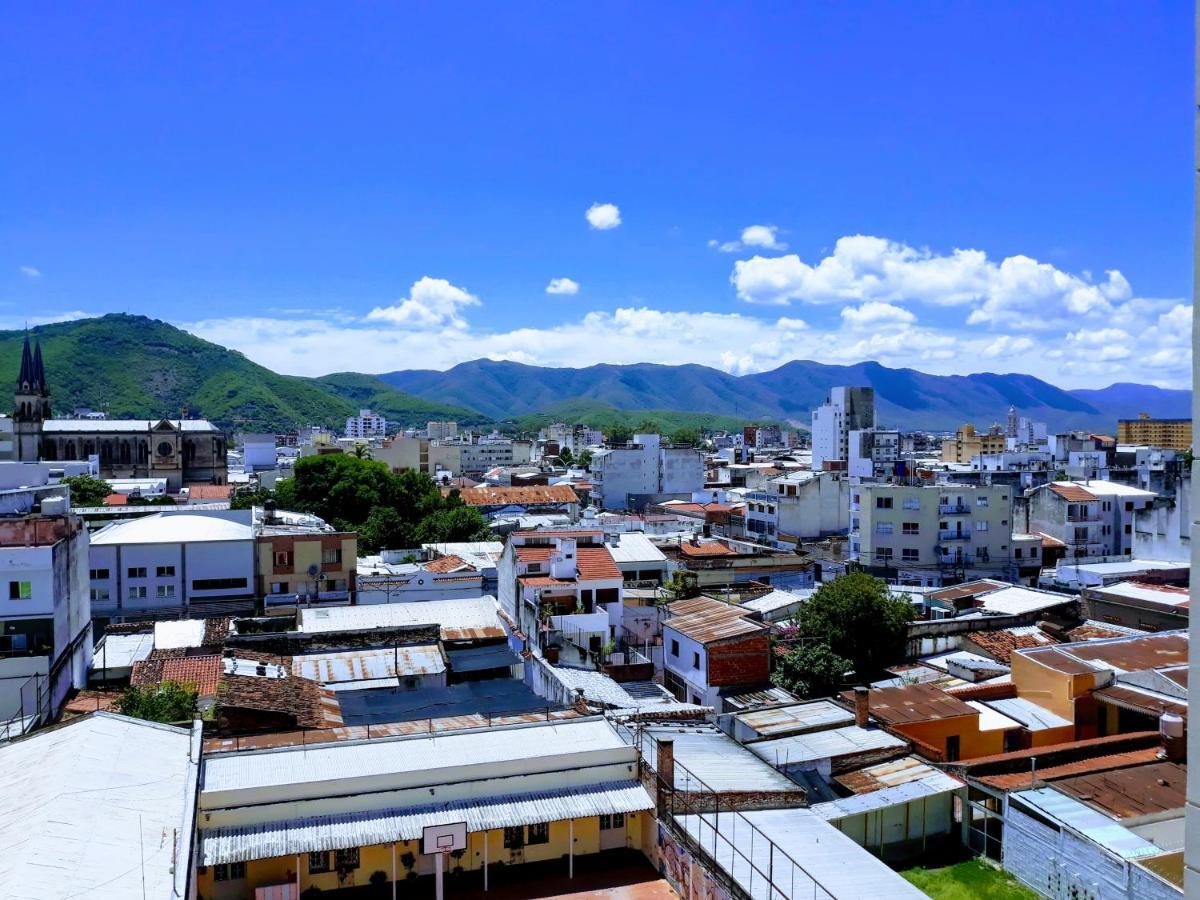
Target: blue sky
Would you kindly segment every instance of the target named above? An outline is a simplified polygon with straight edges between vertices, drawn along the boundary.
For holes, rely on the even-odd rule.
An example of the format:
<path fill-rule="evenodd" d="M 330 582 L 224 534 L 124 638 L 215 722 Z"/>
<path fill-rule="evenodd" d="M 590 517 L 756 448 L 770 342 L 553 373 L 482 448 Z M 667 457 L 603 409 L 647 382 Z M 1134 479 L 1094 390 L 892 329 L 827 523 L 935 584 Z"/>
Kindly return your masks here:
<path fill-rule="evenodd" d="M 1070 387 L 1123 379 L 1179 385 L 1189 382 L 1192 129 L 1192 13 L 1188 3 L 945 3 L 868 4 L 439 4 L 28 5 L 8 9 L 0 46 L 6 128 L 0 147 L 0 314 L 9 324 L 123 310 L 162 317 L 288 373 L 442 367 L 483 355 L 556 365 L 638 361 L 701 362 L 740 372 L 768 368 L 795 357 L 847 362 L 866 358 L 938 372 L 1029 371 Z M 620 225 L 592 228 L 584 213 L 596 203 L 618 206 Z"/>

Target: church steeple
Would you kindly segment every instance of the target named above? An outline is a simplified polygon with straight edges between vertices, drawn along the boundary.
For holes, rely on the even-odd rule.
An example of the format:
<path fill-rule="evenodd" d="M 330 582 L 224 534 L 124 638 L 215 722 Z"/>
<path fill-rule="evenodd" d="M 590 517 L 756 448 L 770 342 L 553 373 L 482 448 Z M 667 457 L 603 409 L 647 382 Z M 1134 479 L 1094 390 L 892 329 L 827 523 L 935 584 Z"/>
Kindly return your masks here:
<path fill-rule="evenodd" d="M 34 389 L 42 393 L 48 393 L 46 383 L 40 340 L 35 345 L 33 361 L 33 383 Z"/>
<path fill-rule="evenodd" d="M 51 416 L 49 396 L 40 344 L 32 345 L 27 331 L 23 345 L 20 369 L 16 383 L 13 421 L 15 457 L 21 461 L 37 461 L 39 457 L 42 423 Z"/>
<path fill-rule="evenodd" d="M 20 369 L 17 381 L 17 393 L 28 393 L 34 390 L 34 360 L 28 331 L 26 331 L 23 347 Z"/>

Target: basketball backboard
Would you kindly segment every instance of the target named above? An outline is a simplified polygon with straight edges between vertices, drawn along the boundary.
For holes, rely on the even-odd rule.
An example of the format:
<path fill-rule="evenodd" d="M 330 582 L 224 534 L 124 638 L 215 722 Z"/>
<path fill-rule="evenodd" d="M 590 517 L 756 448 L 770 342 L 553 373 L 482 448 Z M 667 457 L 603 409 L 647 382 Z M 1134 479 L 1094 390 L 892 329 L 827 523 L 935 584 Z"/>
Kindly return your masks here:
<path fill-rule="evenodd" d="M 465 850 L 467 845 L 467 826 L 465 822 L 426 826 L 423 830 L 422 839 L 422 854 L 435 854 L 444 853 L 456 850 Z"/>

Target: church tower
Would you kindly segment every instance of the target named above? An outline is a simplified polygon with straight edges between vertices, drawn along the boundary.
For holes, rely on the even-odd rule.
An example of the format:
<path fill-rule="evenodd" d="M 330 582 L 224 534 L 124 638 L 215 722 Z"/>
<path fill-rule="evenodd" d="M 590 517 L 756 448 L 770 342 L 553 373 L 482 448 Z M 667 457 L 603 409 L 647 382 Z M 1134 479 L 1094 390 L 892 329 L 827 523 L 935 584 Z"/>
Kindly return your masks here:
<path fill-rule="evenodd" d="M 41 440 L 42 424 L 51 415 L 49 399 L 39 341 L 36 348 L 31 348 L 29 336 L 26 332 L 22 353 L 21 364 L 16 384 L 13 420 L 14 442 L 14 458 L 20 461 L 38 461 Z"/>

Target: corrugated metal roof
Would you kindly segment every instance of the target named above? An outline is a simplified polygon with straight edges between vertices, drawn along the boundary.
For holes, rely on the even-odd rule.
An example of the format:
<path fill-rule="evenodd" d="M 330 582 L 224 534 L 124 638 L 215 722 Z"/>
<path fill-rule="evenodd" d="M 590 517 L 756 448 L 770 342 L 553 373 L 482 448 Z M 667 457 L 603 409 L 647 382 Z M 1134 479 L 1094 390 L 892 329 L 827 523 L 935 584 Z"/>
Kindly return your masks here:
<path fill-rule="evenodd" d="M 440 625 L 442 640 L 460 640 L 505 637 L 506 633 L 499 617 L 497 603 L 492 595 L 475 598 L 364 605 L 345 607 L 302 608 L 299 613 L 298 630 L 309 634 L 424 625 Z"/>
<path fill-rule="evenodd" d="M 865 794 L 925 778 L 938 770 L 916 757 L 907 756 L 901 758 L 840 775 L 835 778 L 838 783 L 857 794 Z"/>
<path fill-rule="evenodd" d="M 831 729 L 748 744 L 746 748 L 771 765 L 785 768 L 805 765 L 825 759 L 832 759 L 880 750 L 904 751 L 908 746 L 905 741 L 879 728 L 862 728 L 852 725 L 847 727 Z"/>
<path fill-rule="evenodd" d="M 438 644 L 419 644 L 385 648 L 297 655 L 292 658 L 291 670 L 293 674 L 323 683 L 335 683 L 437 674 L 447 671 Z"/>
<path fill-rule="evenodd" d="M 875 791 L 813 805 L 811 811 L 827 820 L 835 820 L 876 810 L 883 809 L 957 790 L 965 786 L 962 782 L 938 770 L 927 767 L 928 771 L 917 778 L 910 779 L 902 783 Z"/>
<path fill-rule="evenodd" d="M 480 671 L 510 666 L 520 663 L 521 659 L 505 643 L 494 644 L 446 651 L 451 671 L 458 672 Z"/>
<path fill-rule="evenodd" d="M 1045 787 L 1011 794 L 1010 803 L 1014 800 L 1025 804 L 1080 833 L 1124 859 L 1138 859 L 1158 855 L 1163 850 L 1116 822 L 1110 817 L 1051 787 Z"/>
<path fill-rule="evenodd" d="M 1035 731 L 1070 726 L 1072 722 L 1024 698 L 1012 696 L 1012 698 L 977 701 L 1018 722 L 1028 730 Z"/>
<path fill-rule="evenodd" d="M 647 726 L 642 729 L 642 756 L 653 769 L 657 767 L 656 739 L 674 741 L 675 787 L 682 790 L 701 790 L 695 779 L 700 780 L 707 789 L 718 792 L 761 791 L 801 791 L 797 785 L 749 752 L 746 748 L 712 726 L 690 725 L 676 726 Z"/>
<path fill-rule="evenodd" d="M 664 622 L 664 628 L 669 628 L 702 644 L 764 630 L 768 627 L 745 617 L 751 612 L 735 605 L 702 596 L 669 604 L 667 609 L 671 616 Z"/>
<path fill-rule="evenodd" d="M 734 717 L 742 725 L 753 730 L 759 735 L 766 736 L 800 732 L 842 726 L 854 722 L 854 713 L 828 700 L 818 700 L 796 705 L 757 710 L 738 714 Z"/>
<path fill-rule="evenodd" d="M 1034 776 L 1039 782 L 1049 782 L 1077 775 L 1158 761 L 1159 746 L 1151 746 L 1140 749 L 1074 761 L 1055 766 L 1031 768 L 1025 771 L 992 775 L 973 776 L 974 780 L 1002 790 L 1009 790 L 1032 787 L 1031 780 Z"/>
<path fill-rule="evenodd" d="M 756 691 L 742 693 L 722 698 L 725 706 L 733 710 L 753 709 L 762 706 L 774 704 L 799 702 L 800 698 L 780 687 L 772 687 Z"/>
<path fill-rule="evenodd" d="M 1183 810 L 1186 799 L 1187 769 L 1170 761 L 1158 761 L 1150 764 L 1082 774 L 1065 778 L 1054 783 L 1057 789 L 1118 819 L 1131 819 Z"/>
<path fill-rule="evenodd" d="M 506 795 L 406 808 L 294 819 L 254 826 L 217 828 L 200 832 L 200 865 L 212 865 L 420 839 L 425 826 L 466 821 L 468 833 L 507 827 L 598 816 L 603 814 L 644 812 L 654 808 L 649 793 L 635 780 L 547 791 Z"/>

